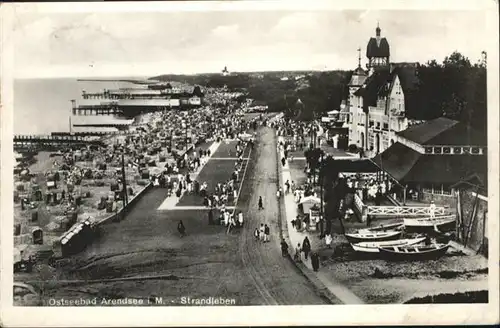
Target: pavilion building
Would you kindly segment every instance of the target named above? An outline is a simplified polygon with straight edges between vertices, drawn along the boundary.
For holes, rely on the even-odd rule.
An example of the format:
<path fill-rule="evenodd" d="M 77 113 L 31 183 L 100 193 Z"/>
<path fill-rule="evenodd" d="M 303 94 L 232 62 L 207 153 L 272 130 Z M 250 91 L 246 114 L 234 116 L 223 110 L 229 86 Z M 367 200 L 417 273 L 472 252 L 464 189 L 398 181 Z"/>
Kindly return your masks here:
<path fill-rule="evenodd" d="M 459 181 L 473 175 L 477 177 L 483 182 L 487 182 L 487 149 L 483 134 L 467 125 L 461 122 L 442 117 L 409 127 L 403 131 L 394 133 L 395 142 L 383 152 L 375 156 L 372 160 L 380 169 L 388 174 L 395 180 L 405 187 L 406 191 L 412 190 L 411 196 L 414 200 L 426 202 L 432 200 L 439 199 L 446 203 L 446 198 L 452 199 L 454 195 L 453 186 Z"/>

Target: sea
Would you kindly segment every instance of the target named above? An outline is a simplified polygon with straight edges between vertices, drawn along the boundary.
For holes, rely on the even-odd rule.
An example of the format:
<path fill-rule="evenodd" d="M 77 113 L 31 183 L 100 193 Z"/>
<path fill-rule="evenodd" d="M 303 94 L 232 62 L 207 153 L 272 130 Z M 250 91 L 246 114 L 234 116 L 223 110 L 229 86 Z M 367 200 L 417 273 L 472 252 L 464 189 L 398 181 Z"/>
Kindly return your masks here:
<path fill-rule="evenodd" d="M 14 115 L 13 129 L 15 134 L 49 135 L 52 132 L 69 132 L 70 116 L 72 116 L 72 109 L 71 100 L 74 99 L 77 101 L 82 99 L 82 91 L 91 92 L 97 92 L 106 89 L 131 88 L 132 87 L 139 88 L 144 87 L 129 82 L 109 81 L 78 81 L 78 77 L 73 78 L 54 78 L 32 79 L 18 79 L 14 80 L 14 101 L 13 105 Z M 85 117 L 80 116 L 78 117 L 72 117 L 72 122 L 85 122 Z M 145 77 L 121 77 L 118 79 L 145 79 Z M 109 80 L 113 79 L 113 76 L 108 78 L 98 78 Z M 119 117 L 113 117 L 112 120 L 119 120 Z M 111 120 L 107 116 L 106 121 Z"/>

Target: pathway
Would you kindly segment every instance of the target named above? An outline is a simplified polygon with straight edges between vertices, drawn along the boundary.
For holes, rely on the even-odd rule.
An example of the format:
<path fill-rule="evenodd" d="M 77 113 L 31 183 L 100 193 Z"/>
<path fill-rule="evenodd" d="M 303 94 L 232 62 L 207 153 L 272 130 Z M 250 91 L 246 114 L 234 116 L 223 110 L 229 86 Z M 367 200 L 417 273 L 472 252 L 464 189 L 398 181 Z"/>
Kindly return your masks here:
<path fill-rule="evenodd" d="M 282 256 L 280 246 L 280 210 L 276 195 L 278 184 L 276 142 L 276 137 L 273 129 L 264 126 L 259 132 L 256 144 L 248 165 L 248 169 L 238 201 L 238 209 L 242 210 L 245 220 L 245 227 L 241 233 L 239 250 L 249 275 L 252 279 L 257 290 L 268 305 L 283 304 L 287 305 L 306 304 L 326 304 L 326 300 L 320 296 L 314 285 L 307 279 L 303 275 L 293 263 Z M 253 232 L 262 223 L 268 224 L 271 232 L 270 242 L 262 243 L 255 240 Z M 262 195 L 264 210 L 258 210 L 258 197 Z"/>
<path fill-rule="evenodd" d="M 303 259 L 303 263 L 309 271 L 309 274 L 313 273 L 321 283 L 345 304 L 363 304 L 364 302 L 347 288 L 333 279 L 320 269 L 317 273 L 313 271 L 311 261 Z M 292 226 L 291 222 L 297 215 L 297 204 L 292 193 L 283 195 L 284 199 L 286 218 L 286 224 L 290 241 L 292 246 L 293 252 L 297 244 L 301 244 L 306 235 L 312 242 L 317 239 L 317 234 L 305 232 L 299 232 Z M 289 165 L 287 160 L 285 166 L 281 166 L 282 181 L 286 182 L 287 180 L 292 181 Z M 280 149 L 280 157 L 284 157 L 284 152 Z M 282 140 L 282 137 L 277 137 L 279 138 L 278 142 Z M 283 185 L 283 190 L 285 190 L 285 186 Z"/>
<path fill-rule="evenodd" d="M 177 205 L 179 201 L 182 197 L 185 191 L 185 189 L 179 198 L 174 192 L 171 196 L 167 196 L 163 202 L 158 208 L 158 210 L 171 210 L 180 208 Z M 221 142 L 214 142 L 208 149 L 210 150 L 210 154 L 204 163 L 201 164 L 198 169 L 197 172 L 191 174 L 191 179 L 195 181 L 198 175 L 206 164 L 211 158 L 211 157 L 215 152 L 219 146 L 220 146 Z"/>

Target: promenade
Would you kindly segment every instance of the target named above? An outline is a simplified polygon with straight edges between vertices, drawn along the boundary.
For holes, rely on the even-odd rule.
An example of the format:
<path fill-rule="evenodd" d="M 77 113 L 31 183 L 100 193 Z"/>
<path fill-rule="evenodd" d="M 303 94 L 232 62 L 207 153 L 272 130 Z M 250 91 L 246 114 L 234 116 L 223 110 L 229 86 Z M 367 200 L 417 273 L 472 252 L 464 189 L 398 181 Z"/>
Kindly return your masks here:
<path fill-rule="evenodd" d="M 284 194 L 283 197 L 286 216 L 284 219 L 286 223 L 286 227 L 290 245 L 292 258 L 295 253 L 295 248 L 298 244 L 302 245 L 304 238 L 307 236 L 311 243 L 312 251 L 319 252 L 321 249 L 321 254 L 331 257 L 333 250 L 327 249 L 322 239 L 319 239 L 319 233 L 304 231 L 298 232 L 293 226 L 291 222 L 297 215 L 297 204 L 292 193 Z M 313 271 L 312 265 L 310 257 L 306 260 L 303 253 L 301 251 L 301 263 L 306 267 L 302 269 L 307 271 L 306 275 L 315 277 L 323 285 L 344 304 L 363 304 L 364 302 L 356 295 L 346 287 L 331 277 L 321 266 L 318 272 Z M 290 171 L 288 161 L 286 161 L 284 166 L 280 165 L 280 170 L 282 185 L 282 189 L 287 190 L 283 182 L 289 181 L 293 181 Z M 279 151 L 279 158 L 284 158 L 284 151 L 280 147 Z M 283 141 L 283 137 L 278 136 L 278 144 Z"/>

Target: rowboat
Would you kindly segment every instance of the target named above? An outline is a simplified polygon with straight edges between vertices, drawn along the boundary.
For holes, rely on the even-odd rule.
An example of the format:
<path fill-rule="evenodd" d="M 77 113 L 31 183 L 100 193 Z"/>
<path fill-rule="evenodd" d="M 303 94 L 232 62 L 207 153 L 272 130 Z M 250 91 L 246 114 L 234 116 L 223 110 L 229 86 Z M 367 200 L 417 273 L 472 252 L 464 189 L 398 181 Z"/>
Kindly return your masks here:
<path fill-rule="evenodd" d="M 425 241 L 427 237 L 423 236 L 423 237 L 414 238 L 410 239 L 402 239 L 385 241 L 375 242 L 364 242 L 352 244 L 351 245 L 354 251 L 358 252 L 369 253 L 379 253 L 379 248 L 384 247 L 397 247 L 415 245 L 421 243 Z"/>
<path fill-rule="evenodd" d="M 383 231 L 394 230 L 398 230 L 404 227 L 404 224 L 400 222 L 398 223 L 383 225 L 381 225 L 373 227 L 362 229 L 360 229 L 356 232 L 361 233 L 367 233 Z"/>
<path fill-rule="evenodd" d="M 402 231 L 383 231 L 381 232 L 358 233 L 346 233 L 345 235 L 350 243 L 367 242 L 380 241 L 395 240 L 400 238 L 402 234 Z"/>
<path fill-rule="evenodd" d="M 415 245 L 411 246 L 407 246 L 399 247 L 395 246 L 387 247 L 380 247 L 379 250 L 381 256 L 387 260 L 423 260 L 436 259 L 444 255 L 450 246 L 449 244 L 431 244 L 433 245 L 419 246 Z"/>
<path fill-rule="evenodd" d="M 437 227 L 453 223 L 455 222 L 456 218 L 454 215 L 449 215 L 445 216 L 441 216 L 432 218 L 429 217 L 427 218 L 404 218 L 404 225 L 407 227 L 419 227 L 423 228 L 428 227 L 432 227 L 436 226 Z"/>

